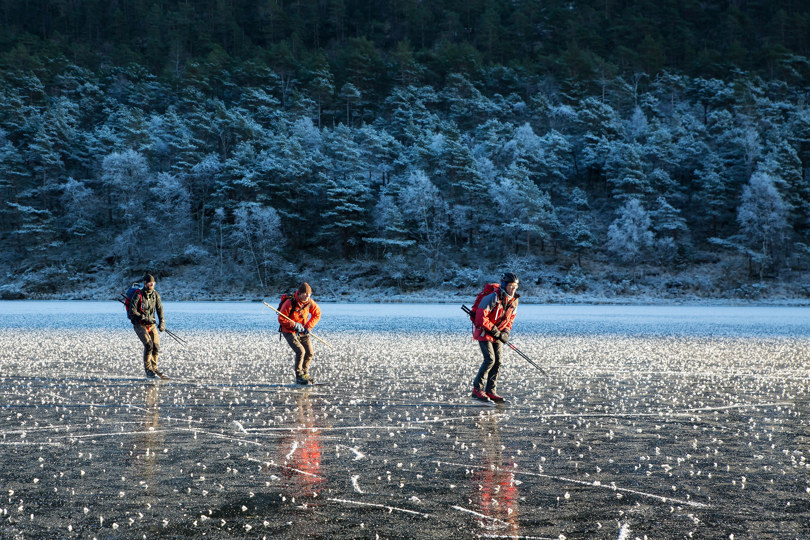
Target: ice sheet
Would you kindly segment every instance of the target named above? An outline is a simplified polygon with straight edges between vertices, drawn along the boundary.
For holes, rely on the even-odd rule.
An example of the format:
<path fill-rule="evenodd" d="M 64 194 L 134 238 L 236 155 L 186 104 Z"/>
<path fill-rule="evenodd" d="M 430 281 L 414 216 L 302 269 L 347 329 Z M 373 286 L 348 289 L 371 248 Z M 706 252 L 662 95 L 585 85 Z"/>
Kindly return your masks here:
<path fill-rule="evenodd" d="M 160 365 L 174 380 L 160 383 L 142 378 L 139 344 L 119 304 L 90 302 L 0 302 L 0 445 L 3 455 L 0 477 L 0 538 L 264 537 L 270 538 L 337 537 L 684 538 L 803 537 L 810 529 L 810 465 L 807 461 L 810 316 L 805 308 L 707 306 L 521 306 L 514 332 L 515 344 L 550 373 L 547 379 L 512 352 L 506 352 L 499 390 L 511 400 L 504 408 L 479 407 L 467 397 L 481 356 L 470 337 L 469 324 L 457 305 L 322 304 L 324 319 L 315 332 L 336 347 L 333 351 L 318 343 L 311 373 L 325 385 L 303 389 L 292 385 L 292 355 L 284 342 L 279 342 L 275 317 L 259 303 L 165 303 L 169 328 L 189 341 L 185 348 L 162 334 Z"/>

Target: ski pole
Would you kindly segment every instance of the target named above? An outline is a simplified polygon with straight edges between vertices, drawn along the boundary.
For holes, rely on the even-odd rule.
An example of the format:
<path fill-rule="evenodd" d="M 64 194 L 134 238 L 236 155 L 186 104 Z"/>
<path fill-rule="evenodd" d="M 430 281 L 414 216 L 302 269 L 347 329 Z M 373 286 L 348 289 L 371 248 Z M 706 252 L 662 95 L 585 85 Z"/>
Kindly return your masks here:
<path fill-rule="evenodd" d="M 292 319 L 282 313 L 270 305 L 266 302 L 263 302 L 265 306 L 269 307 L 269 308 L 291 322 L 296 323 Z M 330 344 L 322 339 L 311 332 L 309 332 L 309 336 L 310 335 L 324 344 L 333 349 L 335 348 Z"/>
<path fill-rule="evenodd" d="M 537 369 L 545 376 L 548 377 L 548 373 L 542 368 L 533 361 L 525 354 L 510 342 L 507 341 L 506 344 L 507 345 L 520 356 Z M 466 314 L 471 315 L 472 313 L 470 309 L 466 305 L 462 305 L 461 308 Z"/>
<path fill-rule="evenodd" d="M 181 344 L 185 346 L 187 342 L 186 341 L 185 339 L 181 338 L 172 332 L 166 329 L 165 332 L 176 341 Z M 127 305 L 125 301 L 121 299 L 116 299 L 120 302 L 125 305 Z M 122 293 L 122 296 L 126 296 L 124 295 Z"/>
<path fill-rule="evenodd" d="M 542 368 L 534 362 L 526 355 L 510 342 L 507 342 L 507 345 L 518 354 L 537 369 L 545 376 L 548 377 L 548 373 Z"/>
<path fill-rule="evenodd" d="M 186 341 L 185 339 L 181 338 L 172 332 L 167 329 L 163 330 L 171 337 L 176 341 L 182 345 L 185 346 L 187 342 Z"/>

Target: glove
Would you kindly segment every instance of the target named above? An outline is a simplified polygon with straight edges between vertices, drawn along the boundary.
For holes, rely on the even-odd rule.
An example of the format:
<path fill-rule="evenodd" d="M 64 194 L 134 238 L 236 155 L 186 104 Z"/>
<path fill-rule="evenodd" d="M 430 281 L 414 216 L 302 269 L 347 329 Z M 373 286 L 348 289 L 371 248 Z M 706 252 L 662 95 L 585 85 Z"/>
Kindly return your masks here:
<path fill-rule="evenodd" d="M 300 334 L 305 332 L 305 330 L 304 326 L 300 323 L 295 323 L 295 332 Z"/>
<path fill-rule="evenodd" d="M 310 331 L 309 329 L 305 328 L 304 329 L 301 333 L 304 335 L 309 335 Z"/>
<path fill-rule="evenodd" d="M 498 338 L 501 342 L 505 344 L 508 343 L 510 334 L 508 330 L 505 330 L 501 332 L 499 337 Z"/>
<path fill-rule="evenodd" d="M 159 332 L 164 332 L 166 326 L 164 321 L 161 321 L 158 327 Z"/>
<path fill-rule="evenodd" d="M 492 337 L 496 339 L 500 339 L 501 333 L 498 329 L 497 327 L 493 327 L 489 332 Z"/>

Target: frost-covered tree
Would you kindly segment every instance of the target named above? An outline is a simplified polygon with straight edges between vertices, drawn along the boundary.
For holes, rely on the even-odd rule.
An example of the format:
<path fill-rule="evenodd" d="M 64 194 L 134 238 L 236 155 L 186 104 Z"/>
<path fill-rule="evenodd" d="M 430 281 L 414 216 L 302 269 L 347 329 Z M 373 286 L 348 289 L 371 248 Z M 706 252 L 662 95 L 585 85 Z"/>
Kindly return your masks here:
<path fill-rule="evenodd" d="M 576 218 L 565 230 L 564 234 L 566 241 L 570 247 L 577 255 L 577 266 L 582 267 L 582 254 L 588 252 L 594 248 L 596 244 L 596 238 L 583 218 Z"/>
<path fill-rule="evenodd" d="M 633 265 L 633 270 L 653 244 L 653 234 L 650 229 L 652 221 L 639 199 L 629 199 L 619 211 L 618 217 L 609 225 L 607 248 L 612 253 L 623 263 Z"/>
<path fill-rule="evenodd" d="M 438 96 L 445 102 L 452 120 L 461 126 L 475 126 L 494 114 L 496 109 L 492 101 L 482 94 L 469 79 L 460 73 L 452 73 L 447 76 L 443 89 Z"/>
<path fill-rule="evenodd" d="M 398 195 L 398 204 L 407 225 L 417 243 L 418 248 L 425 257 L 426 268 L 431 271 L 435 270 L 437 264 L 443 257 L 443 250 L 446 246 L 445 241 L 449 228 L 449 208 L 440 191 L 430 180 L 424 172 L 418 170 L 413 172 L 407 177 L 401 180 L 402 185 Z"/>
<path fill-rule="evenodd" d="M 731 200 L 732 186 L 722 168 L 722 160 L 712 152 L 705 159 L 701 167 L 694 171 L 697 187 L 691 194 L 695 207 L 700 210 L 693 214 L 696 221 L 705 223 L 709 236 L 717 237 L 721 230 L 725 230 L 732 205 Z"/>
<path fill-rule="evenodd" d="M 14 144 L 5 137 L 5 133 L 0 128 L 0 201 L 16 204 L 20 204 L 21 196 L 30 177 L 21 154 Z M 11 230 L 13 224 L 17 222 L 17 212 L 2 203 L 0 207 L 0 230 Z"/>
<path fill-rule="evenodd" d="M 732 112 L 725 110 L 717 110 L 708 115 L 706 127 L 706 135 L 709 140 L 707 143 L 719 159 L 724 182 L 727 186 L 732 200 L 738 198 L 743 186 L 749 178 L 755 164 L 747 153 L 751 143 L 746 141 L 746 134 L 749 127 L 745 127 L 736 122 Z M 730 210 L 734 205 L 729 205 Z"/>
<path fill-rule="evenodd" d="M 191 167 L 190 174 L 185 176 L 190 197 L 190 207 L 198 225 L 196 237 L 201 244 L 205 241 L 207 226 L 207 218 L 209 214 L 210 194 L 218 180 L 223 166 L 217 154 L 212 153 L 207 155 Z"/>
<path fill-rule="evenodd" d="M 396 168 L 396 162 L 402 152 L 402 145 L 390 134 L 384 129 L 377 129 L 369 125 L 365 125 L 357 131 L 357 139 L 361 154 L 361 163 L 365 165 L 371 184 L 387 184 L 391 174 Z"/>
<path fill-rule="evenodd" d="M 378 200 L 373 211 L 375 236 L 362 238 L 366 243 L 382 250 L 382 254 L 387 257 L 390 253 L 401 254 L 409 247 L 415 245 L 415 240 L 408 238 L 408 233 L 402 213 L 397 204 L 395 194 L 391 193 L 389 189 L 382 189 L 379 194 Z"/>
<path fill-rule="evenodd" d="M 149 152 L 156 164 L 158 170 L 170 172 L 176 175 L 187 175 L 199 158 L 198 151 L 201 142 L 196 140 L 192 131 L 174 108 L 170 108 L 165 114 L 152 116 L 149 121 L 150 129 L 149 133 L 151 141 Z"/>
<path fill-rule="evenodd" d="M 338 95 L 346 104 L 346 126 L 351 125 L 351 117 L 352 119 L 351 107 L 352 103 L 357 103 L 360 99 L 362 94 L 358 88 L 348 81 L 341 88 Z"/>
<path fill-rule="evenodd" d="M 57 147 L 57 142 L 53 136 L 52 132 L 46 125 L 42 125 L 37 131 L 33 139 L 28 147 L 27 158 L 39 186 L 37 190 L 42 209 L 49 210 L 51 205 L 50 197 L 55 192 L 59 176 L 63 170 L 63 163 Z"/>
<path fill-rule="evenodd" d="M 506 158 L 506 166 L 516 164 L 526 169 L 530 168 L 534 169 L 540 160 L 542 151 L 540 138 L 534 131 L 530 124 L 524 123 L 516 128 L 511 138 L 502 143 L 502 152 Z M 499 127 L 491 124 L 490 129 Z"/>
<path fill-rule="evenodd" d="M 751 177 L 748 184 L 744 187 L 737 215 L 743 242 L 749 249 L 749 261 L 758 267 L 759 278 L 762 279 L 766 268 L 770 266 L 777 270 L 780 262 L 784 257 L 783 252 L 789 225 L 787 220 L 789 209 L 776 187 L 774 177 L 765 172 L 757 171 Z"/>
<path fill-rule="evenodd" d="M 263 290 L 273 272 L 273 263 L 277 261 L 277 255 L 284 245 L 284 238 L 280 229 L 280 219 L 275 209 L 252 202 L 241 202 L 234 210 L 234 222 L 230 232 L 230 238 L 237 251 L 237 261 L 244 267 L 248 268 L 253 267 L 256 277 Z"/>
<path fill-rule="evenodd" d="M 18 250 L 28 254 L 37 253 L 43 257 L 50 254 L 52 258 L 58 259 L 59 251 L 49 251 L 60 246 L 50 246 L 56 234 L 55 221 L 53 214 L 48 210 L 41 209 L 26 205 L 8 202 L 8 206 L 12 209 L 18 221 L 11 233 L 13 244 Z M 33 264 L 39 261 L 31 260 L 26 264 Z"/>
<path fill-rule="evenodd" d="M 406 146 L 411 145 L 421 138 L 423 133 L 435 131 L 440 121 L 433 105 L 438 101 L 438 96 L 433 88 L 428 86 L 422 87 L 408 86 L 394 88 L 384 103 L 384 109 L 390 112 L 387 130 Z"/>
<path fill-rule="evenodd" d="M 607 146 L 608 153 L 605 160 L 604 169 L 607 181 L 611 188 L 612 196 L 621 201 L 636 198 L 644 197 L 652 191 L 649 181 L 649 177 L 645 171 L 645 164 L 643 158 L 643 148 L 638 143 L 627 143 L 620 141 L 611 141 Z"/>
<path fill-rule="evenodd" d="M 190 194 L 181 181 L 175 176 L 168 173 L 158 173 L 155 184 L 150 190 L 148 205 L 150 209 L 146 215 L 147 228 L 151 232 L 156 232 L 152 246 L 155 251 L 153 257 L 162 256 L 170 259 L 185 251 L 192 243 L 194 228 L 191 210 Z"/>
<path fill-rule="evenodd" d="M 539 142 L 539 153 L 536 172 L 538 184 L 554 196 L 565 198 L 568 191 L 567 185 L 573 175 L 574 167 L 573 159 L 574 155 L 573 146 L 566 136 L 554 129 L 541 136 Z"/>
<path fill-rule="evenodd" d="M 114 152 L 105 157 L 102 164 L 102 183 L 107 200 L 109 214 L 108 219 L 118 233 L 113 248 L 115 254 L 125 260 L 138 260 L 143 254 L 145 243 L 141 241 L 144 237 L 148 207 L 146 203 L 150 188 L 154 181 L 145 158 L 133 149 L 122 152 Z"/>
<path fill-rule="evenodd" d="M 311 94 L 315 97 L 317 104 L 317 114 L 318 120 L 317 124 L 320 129 L 322 123 L 323 105 L 334 93 L 334 76 L 329 68 L 328 62 L 324 59 L 323 63 L 312 73 L 308 85 Z"/>
<path fill-rule="evenodd" d="M 328 178 L 324 186 L 326 196 L 322 202 L 321 227 L 317 233 L 319 245 L 339 247 L 342 255 L 347 256 L 359 248 L 360 240 L 368 234 L 370 224 L 368 218 L 371 195 L 368 179 L 365 173 L 367 166 L 363 161 L 360 148 L 354 140 L 352 130 L 342 124 L 325 134 L 325 150 L 332 158 L 327 174 Z"/>
<path fill-rule="evenodd" d="M 111 116 L 108 121 L 119 139 L 122 146 L 144 154 L 148 152 L 151 144 L 150 128 L 148 120 L 143 110 L 134 107 L 120 106 Z"/>
<path fill-rule="evenodd" d="M 489 188 L 478 169 L 478 163 L 467 141 L 463 139 L 457 126 L 449 125 L 440 133 L 435 134 L 430 145 L 427 150 L 429 154 L 429 161 L 434 167 L 432 176 L 433 182 L 442 192 L 445 200 L 450 204 L 465 207 L 465 212 L 478 213 L 486 207 L 486 194 Z M 474 232 L 474 228 L 470 227 L 462 234 L 468 245 L 472 245 Z"/>
<path fill-rule="evenodd" d="M 278 118 L 281 102 L 264 88 L 249 87 L 244 89 L 240 97 L 239 104 L 240 108 L 247 111 L 253 119 L 265 128 L 272 124 Z"/>
<path fill-rule="evenodd" d="M 601 171 L 610 152 L 609 145 L 612 141 L 621 140 L 624 129 L 619 114 L 610 105 L 591 96 L 581 101 L 577 110 L 575 122 L 576 128 L 574 140 L 577 153 L 581 155 L 581 162 L 583 166 L 594 171 Z"/>
<path fill-rule="evenodd" d="M 785 202 L 789 208 L 788 220 L 792 228 L 800 234 L 810 228 L 810 182 L 803 173 L 803 167 L 797 151 L 789 142 L 783 139 L 779 139 L 769 144 L 767 153 L 758 165 L 757 170 L 770 175 L 774 180 L 774 184 Z"/>
<path fill-rule="evenodd" d="M 65 229 L 68 235 L 76 237 L 85 237 L 94 231 L 97 220 L 95 219 L 101 210 L 98 198 L 95 192 L 82 181 L 70 177 L 63 186 L 61 197 L 62 206 L 66 216 L 66 225 Z"/>
<path fill-rule="evenodd" d="M 687 246 L 689 241 L 689 229 L 687 223 L 680 210 L 672 206 L 663 196 L 657 198 L 654 208 L 650 213 L 652 228 L 655 233 L 656 256 L 660 262 L 667 264 L 672 262 L 677 255 L 678 249 Z"/>
<path fill-rule="evenodd" d="M 547 193 L 541 191 L 534 182 L 530 180 L 528 171 L 522 167 L 514 165 L 507 170 L 493 193 L 493 197 L 499 208 L 500 222 L 495 227 L 506 236 L 504 245 L 511 246 L 524 245 L 527 255 L 531 254 L 534 242 L 538 243 L 541 251 L 544 247 L 544 241 L 550 239 L 553 233 L 559 229 L 559 224 L 551 201 Z"/>

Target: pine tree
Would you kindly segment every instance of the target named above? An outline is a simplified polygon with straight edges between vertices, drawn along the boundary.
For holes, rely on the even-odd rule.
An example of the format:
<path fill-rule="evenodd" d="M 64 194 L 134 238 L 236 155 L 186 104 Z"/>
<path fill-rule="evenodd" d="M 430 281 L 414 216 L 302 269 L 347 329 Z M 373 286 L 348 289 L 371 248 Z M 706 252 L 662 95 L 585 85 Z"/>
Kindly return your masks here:
<path fill-rule="evenodd" d="M 443 251 L 446 247 L 445 241 L 449 228 L 449 208 L 447 203 L 443 198 L 439 189 L 433 184 L 425 173 L 417 170 L 412 172 L 406 177 L 399 180 L 402 184 L 398 196 L 398 204 L 407 225 L 417 243 L 417 247 L 424 257 L 425 269 L 429 272 L 434 272 L 439 262 L 444 259 Z"/>
<path fill-rule="evenodd" d="M 380 191 L 378 199 L 373 212 L 375 236 L 362 238 L 366 243 L 382 250 L 382 256 L 387 257 L 391 254 L 402 255 L 407 248 L 414 245 L 415 241 L 408 238 L 408 231 L 402 214 L 396 202 L 396 196 L 387 187 Z"/>
<path fill-rule="evenodd" d="M 788 219 L 789 209 L 776 187 L 777 180 L 767 172 L 758 171 L 751 175 L 749 182 L 744 188 L 737 216 L 743 243 L 748 247 L 749 261 L 758 268 L 759 280 L 763 279 L 766 268 L 777 270 L 784 259 L 784 249 L 786 241 L 786 234 L 789 228 Z"/>
<path fill-rule="evenodd" d="M 146 225 L 147 199 L 154 180 L 150 172 L 146 159 L 139 153 L 132 150 L 121 152 L 114 152 L 105 157 L 102 163 L 101 176 L 109 214 L 108 219 L 118 234 L 114 242 L 113 249 L 115 254 L 124 260 L 137 260 L 143 257 L 145 245 L 139 241 L 143 236 Z"/>
<path fill-rule="evenodd" d="M 533 241 L 538 242 L 541 252 L 544 248 L 544 241 L 550 239 L 553 233 L 559 232 L 559 225 L 554 208 L 547 193 L 541 191 L 534 182 L 530 179 L 528 170 L 518 165 L 512 165 L 504 174 L 497 189 L 495 200 L 499 206 L 502 219 L 501 230 L 510 241 L 507 245 L 512 244 L 525 246 L 526 255 L 532 254 Z"/>
<path fill-rule="evenodd" d="M 639 199 L 632 198 L 627 200 L 623 207 L 619 211 L 619 215 L 611 224 L 608 230 L 608 238 L 607 247 L 621 262 L 632 265 L 634 270 L 634 280 L 636 267 L 652 246 L 653 242 L 653 234 L 650 229 L 651 221 L 649 216 Z"/>
<path fill-rule="evenodd" d="M 223 166 L 217 154 L 209 154 L 192 166 L 191 173 L 187 176 L 190 195 L 191 212 L 196 218 L 198 225 L 197 238 L 200 243 L 204 243 L 206 239 L 207 225 L 207 220 L 213 205 L 211 205 L 211 193 L 216 185 L 221 181 L 220 176 Z"/>
<path fill-rule="evenodd" d="M 700 211 L 693 215 L 701 221 L 709 221 L 710 227 L 710 236 L 715 237 L 720 235 L 728 218 L 732 197 L 732 187 L 723 173 L 721 159 L 712 152 L 705 158 L 702 168 L 694 171 L 698 188 L 692 193 L 692 197 Z"/>
<path fill-rule="evenodd" d="M 642 147 L 636 143 L 627 143 L 620 141 L 614 141 L 607 144 L 608 153 L 604 165 L 604 170 L 608 184 L 611 186 L 611 195 L 620 201 L 644 197 L 652 193 L 648 175 L 645 169 Z"/>
<path fill-rule="evenodd" d="M 97 224 L 97 217 L 101 209 L 99 200 L 95 192 L 84 183 L 71 177 L 63 186 L 63 191 L 61 197 L 62 207 L 65 213 L 67 222 L 65 228 L 68 235 L 81 238 L 85 237 L 93 233 Z"/>
<path fill-rule="evenodd" d="M 804 177 L 802 163 L 795 148 L 787 141 L 782 138 L 769 144 L 767 153 L 758 165 L 757 170 L 769 175 L 774 179 L 775 185 L 789 209 L 788 220 L 791 227 L 796 233 L 801 234 L 810 228 L 810 184 Z"/>
<path fill-rule="evenodd" d="M 446 126 L 445 130 L 434 137 L 434 142 L 427 150 L 429 154 L 429 159 L 435 166 L 435 185 L 446 193 L 445 199 L 449 204 L 463 206 L 469 213 L 478 214 L 487 206 L 487 194 L 491 187 L 486 184 L 477 166 L 477 162 L 469 146 L 461 138 L 461 134 L 455 126 Z M 466 241 L 468 246 L 472 246 L 475 230 L 471 222 L 469 228 L 465 232 Z"/>
<path fill-rule="evenodd" d="M 274 264 L 277 260 L 277 254 L 284 245 L 283 236 L 280 229 L 280 219 L 275 209 L 252 202 L 241 202 L 234 208 L 234 220 L 230 235 L 232 241 L 237 250 L 237 260 L 245 267 L 253 269 L 263 291 L 272 276 Z"/>
<path fill-rule="evenodd" d="M 56 189 L 58 178 L 63 169 L 63 164 L 56 146 L 56 142 L 48 129 L 43 125 L 37 131 L 28 148 L 27 159 L 39 184 L 37 191 L 40 199 L 41 210 L 49 210 L 51 206 L 50 197 Z"/>

